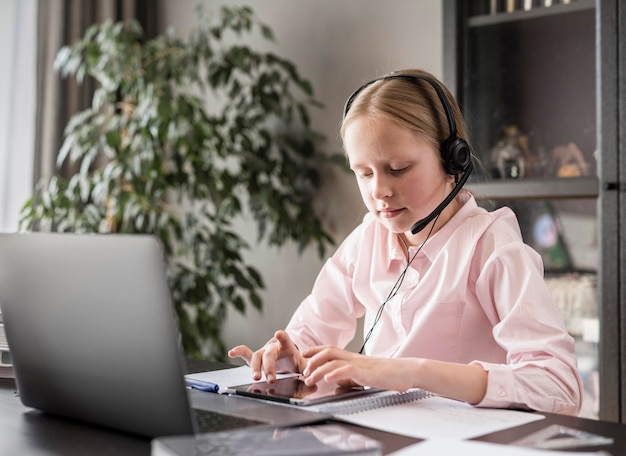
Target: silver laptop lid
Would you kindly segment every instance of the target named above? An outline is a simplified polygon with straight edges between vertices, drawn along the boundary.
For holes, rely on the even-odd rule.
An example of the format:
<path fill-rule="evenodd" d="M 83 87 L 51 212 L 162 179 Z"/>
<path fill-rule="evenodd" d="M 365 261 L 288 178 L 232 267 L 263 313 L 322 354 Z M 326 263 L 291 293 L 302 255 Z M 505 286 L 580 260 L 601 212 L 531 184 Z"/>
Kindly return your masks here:
<path fill-rule="evenodd" d="M 28 234 L 0 234 L 0 303 L 20 397 L 24 405 L 72 418 L 151 437 L 192 432 L 192 420 L 183 377 L 184 367 L 174 311 L 166 278 L 161 246 L 156 238 L 145 235 L 119 235 L 32 233 Z"/>

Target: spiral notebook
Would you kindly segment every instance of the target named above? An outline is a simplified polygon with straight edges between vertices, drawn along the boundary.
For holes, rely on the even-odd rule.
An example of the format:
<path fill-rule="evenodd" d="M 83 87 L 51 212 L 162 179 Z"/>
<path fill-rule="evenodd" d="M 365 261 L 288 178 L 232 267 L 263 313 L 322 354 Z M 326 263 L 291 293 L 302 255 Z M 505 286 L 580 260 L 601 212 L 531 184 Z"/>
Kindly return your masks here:
<path fill-rule="evenodd" d="M 431 438 L 470 439 L 546 418 L 542 414 L 505 409 L 492 409 L 476 407 L 463 402 L 435 395 L 421 389 L 412 389 L 405 392 L 385 391 L 378 392 L 365 397 L 327 403 L 308 408 L 311 410 L 332 415 L 334 419 L 366 427 L 416 438 L 427 439 Z"/>
<path fill-rule="evenodd" d="M 334 417 L 347 416 L 373 410 L 389 407 L 425 399 L 434 395 L 430 392 L 420 389 L 413 389 L 403 392 L 384 390 L 371 393 L 367 396 L 345 400 L 341 400 L 330 402 L 316 406 L 309 407 L 309 410 L 314 410 L 323 413 L 333 415 Z"/>

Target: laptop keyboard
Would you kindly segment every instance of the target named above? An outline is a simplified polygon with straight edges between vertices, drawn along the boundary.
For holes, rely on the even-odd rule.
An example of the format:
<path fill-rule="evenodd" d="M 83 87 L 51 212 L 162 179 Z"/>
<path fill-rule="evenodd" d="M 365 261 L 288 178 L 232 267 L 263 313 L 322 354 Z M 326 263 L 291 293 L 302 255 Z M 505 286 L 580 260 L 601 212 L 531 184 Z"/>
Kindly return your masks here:
<path fill-rule="evenodd" d="M 237 429 L 267 424 L 260 421 L 215 412 L 199 409 L 194 409 L 198 431 L 201 432 L 213 432 Z"/>

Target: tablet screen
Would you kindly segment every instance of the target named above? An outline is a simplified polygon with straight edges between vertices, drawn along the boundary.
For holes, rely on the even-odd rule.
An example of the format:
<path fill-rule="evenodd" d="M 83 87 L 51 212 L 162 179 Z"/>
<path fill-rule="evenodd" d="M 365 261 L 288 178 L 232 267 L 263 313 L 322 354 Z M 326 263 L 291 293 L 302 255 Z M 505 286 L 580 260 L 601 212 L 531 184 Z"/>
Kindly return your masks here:
<path fill-rule="evenodd" d="M 339 399 L 344 399 L 358 395 L 366 394 L 378 390 L 367 387 L 344 387 L 334 384 L 322 381 L 313 386 L 307 386 L 304 382 L 302 378 L 298 376 L 279 379 L 273 383 L 261 382 L 237 386 L 232 389 L 236 394 L 270 400 L 300 405 L 309 405 Z"/>

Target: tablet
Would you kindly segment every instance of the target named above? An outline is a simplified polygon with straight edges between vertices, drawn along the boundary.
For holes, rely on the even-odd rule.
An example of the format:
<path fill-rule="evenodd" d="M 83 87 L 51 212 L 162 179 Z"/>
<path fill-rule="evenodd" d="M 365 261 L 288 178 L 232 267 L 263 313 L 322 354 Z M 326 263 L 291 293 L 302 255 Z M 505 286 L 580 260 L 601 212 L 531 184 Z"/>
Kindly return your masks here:
<path fill-rule="evenodd" d="M 229 392 L 239 395 L 292 404 L 306 406 L 341 399 L 346 399 L 371 393 L 380 390 L 375 388 L 365 387 L 346 387 L 335 384 L 322 381 L 313 386 L 307 386 L 301 376 L 277 379 L 274 383 L 260 382 L 236 386 L 232 388 L 229 388 Z"/>

